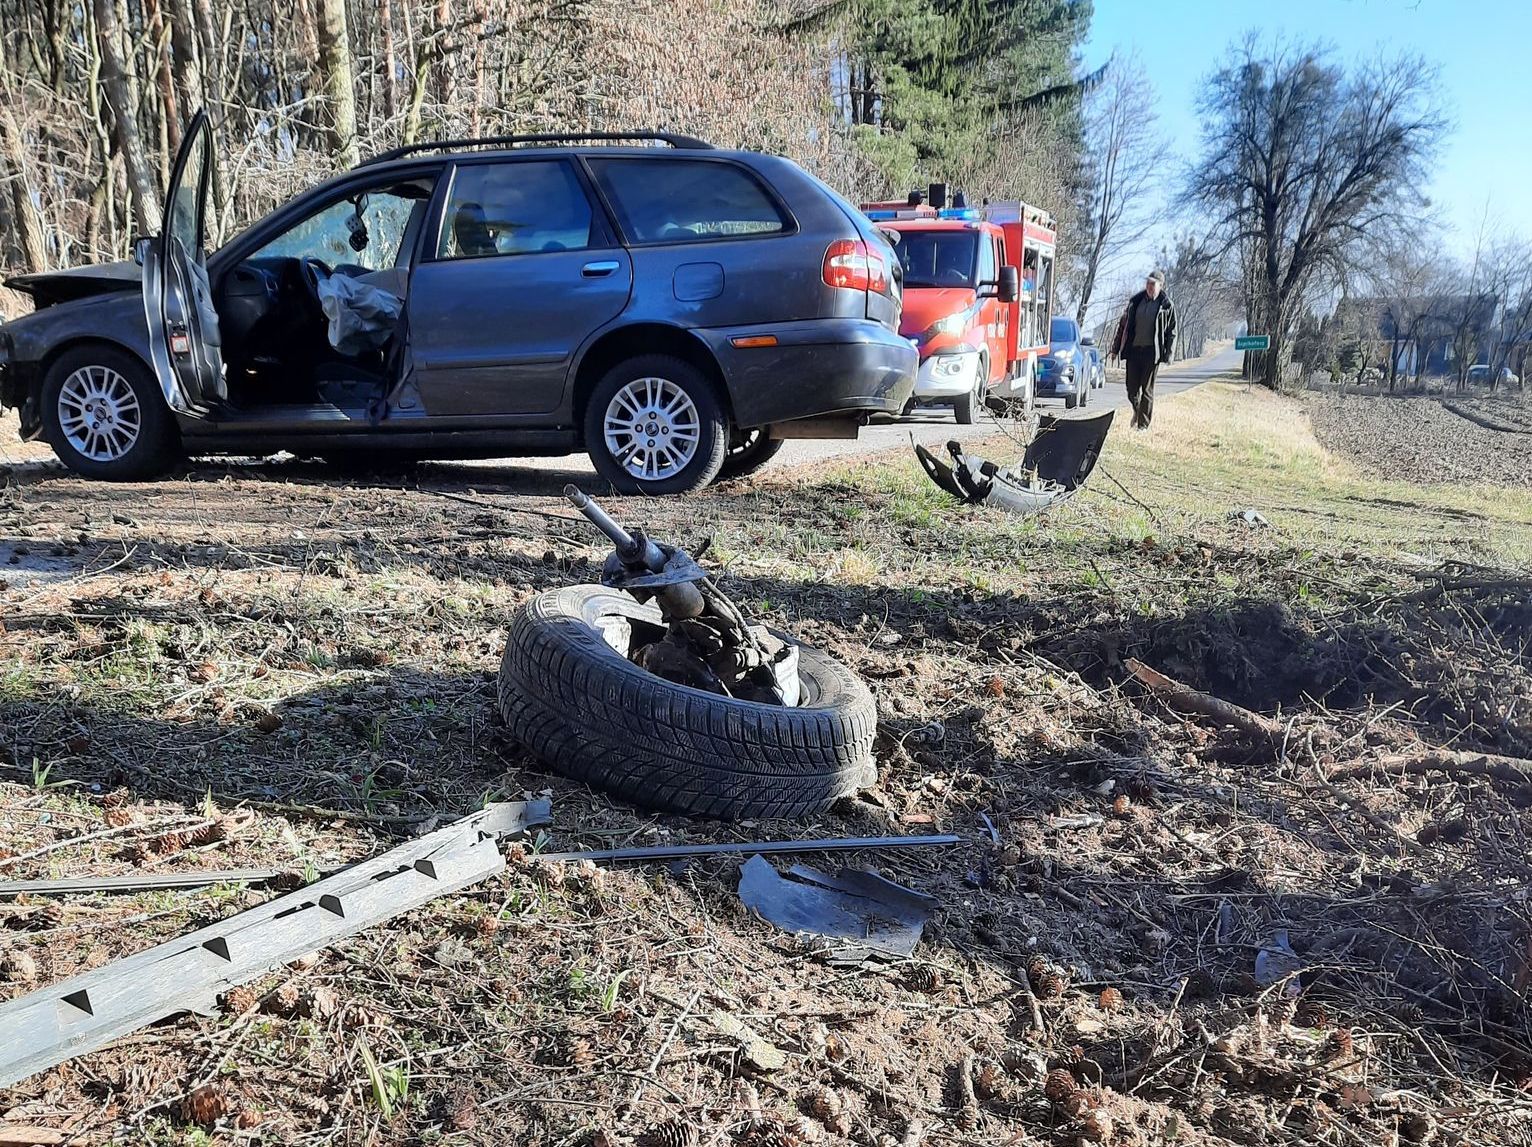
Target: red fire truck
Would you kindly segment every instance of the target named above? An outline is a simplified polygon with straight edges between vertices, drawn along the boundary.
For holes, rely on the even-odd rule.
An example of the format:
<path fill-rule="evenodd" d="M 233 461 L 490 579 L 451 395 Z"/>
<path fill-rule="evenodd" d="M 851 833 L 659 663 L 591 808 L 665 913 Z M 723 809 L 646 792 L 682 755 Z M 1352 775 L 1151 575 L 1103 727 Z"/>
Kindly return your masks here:
<path fill-rule="evenodd" d="M 928 199 L 916 194 L 905 202 L 863 204 L 862 210 L 888 235 L 900 260 L 904 286 L 901 331 L 920 351 L 920 368 L 913 402 L 924 405 L 952 405 L 959 423 L 971 423 L 982 404 L 1019 407 L 1030 413 L 1035 401 L 1034 381 L 1039 357 L 1047 352 L 1055 276 L 1056 228 L 1050 215 L 1017 201 L 990 203 L 980 208 L 967 208 L 959 194 L 947 208 L 945 187 L 933 184 Z"/>

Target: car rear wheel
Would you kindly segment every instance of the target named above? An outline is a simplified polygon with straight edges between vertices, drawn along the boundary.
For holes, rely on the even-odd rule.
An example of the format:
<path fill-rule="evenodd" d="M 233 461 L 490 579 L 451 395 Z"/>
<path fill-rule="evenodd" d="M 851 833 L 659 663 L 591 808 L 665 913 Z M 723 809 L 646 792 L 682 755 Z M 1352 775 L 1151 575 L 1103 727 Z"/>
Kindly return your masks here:
<path fill-rule="evenodd" d="M 781 451 L 786 444 L 785 440 L 771 438 L 766 428 L 759 427 L 746 430 L 735 430 L 728 452 L 715 480 L 724 481 L 740 478 L 756 473 Z"/>
<path fill-rule="evenodd" d="M 159 387 L 149 369 L 136 357 L 113 346 L 80 346 L 61 355 L 46 372 L 42 393 L 44 436 L 60 459 L 74 472 L 94 479 L 129 481 L 156 476 L 174 463 L 178 453 L 176 429 Z"/>
<path fill-rule="evenodd" d="M 652 495 L 684 493 L 701 489 L 714 480 L 722 468 L 729 446 L 729 426 L 715 389 L 704 374 L 688 362 L 670 355 L 654 354 L 633 357 L 611 369 L 597 384 L 585 409 L 585 444 L 597 472 L 621 493 Z"/>

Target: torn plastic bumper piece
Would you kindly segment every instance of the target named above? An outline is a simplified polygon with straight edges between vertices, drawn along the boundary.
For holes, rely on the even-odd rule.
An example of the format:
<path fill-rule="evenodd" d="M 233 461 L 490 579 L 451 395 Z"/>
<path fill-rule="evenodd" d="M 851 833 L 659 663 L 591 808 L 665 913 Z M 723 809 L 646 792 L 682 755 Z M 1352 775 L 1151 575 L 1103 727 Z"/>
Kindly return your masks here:
<path fill-rule="evenodd" d="M 1005 468 L 979 456 L 964 453 L 961 442 L 951 441 L 946 445 L 954 463 L 949 466 L 919 443 L 914 447 L 923 469 L 936 485 L 965 503 L 994 505 L 1022 516 L 1030 516 L 1059 503 L 1079 489 L 1094 468 L 1110 428 L 1114 412 L 1109 410 L 1097 414 L 1062 418 L 1045 414 L 1040 418 L 1038 430 L 1019 465 Z"/>
<path fill-rule="evenodd" d="M 933 898 L 885 879 L 876 873 L 844 868 L 833 875 L 804 865 L 794 865 L 785 877 L 760 855 L 753 856 L 741 869 L 738 892 L 746 906 L 783 931 L 814 938 L 831 964 L 859 964 L 872 957 L 895 958 L 911 956 L 936 902 Z"/>

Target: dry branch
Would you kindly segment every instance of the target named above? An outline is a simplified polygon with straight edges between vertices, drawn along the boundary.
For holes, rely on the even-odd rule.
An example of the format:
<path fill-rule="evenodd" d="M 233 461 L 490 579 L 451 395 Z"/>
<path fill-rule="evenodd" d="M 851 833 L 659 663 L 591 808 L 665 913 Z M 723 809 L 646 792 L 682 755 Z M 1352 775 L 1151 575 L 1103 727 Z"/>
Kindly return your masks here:
<path fill-rule="evenodd" d="M 1124 663 L 1133 676 L 1174 708 L 1191 714 L 1209 717 L 1235 727 L 1253 736 L 1274 742 L 1281 736 L 1282 728 L 1278 723 L 1240 706 L 1186 686 L 1133 658 L 1128 658 Z"/>
<path fill-rule="evenodd" d="M 1420 775 L 1428 772 L 1465 773 L 1514 782 L 1532 783 L 1532 760 L 1496 754 L 1434 749 L 1415 754 L 1388 754 L 1368 762 L 1360 762 L 1337 769 L 1328 774 L 1327 780 L 1334 781 L 1378 775 Z"/>

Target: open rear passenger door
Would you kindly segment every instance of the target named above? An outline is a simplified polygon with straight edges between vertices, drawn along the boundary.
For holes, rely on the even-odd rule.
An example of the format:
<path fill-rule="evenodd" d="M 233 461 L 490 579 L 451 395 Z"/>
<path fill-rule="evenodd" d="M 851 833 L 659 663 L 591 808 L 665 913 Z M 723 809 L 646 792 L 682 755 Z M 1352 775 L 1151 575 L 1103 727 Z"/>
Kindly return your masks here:
<path fill-rule="evenodd" d="M 189 125 L 172 169 L 164 207 L 162 235 L 141 241 L 139 251 L 143 269 L 143 292 L 152 364 L 168 405 L 183 414 L 200 414 L 227 398 L 219 326 L 206 265 L 205 241 L 207 208 L 213 158 L 211 126 L 205 111 L 199 111 Z"/>

